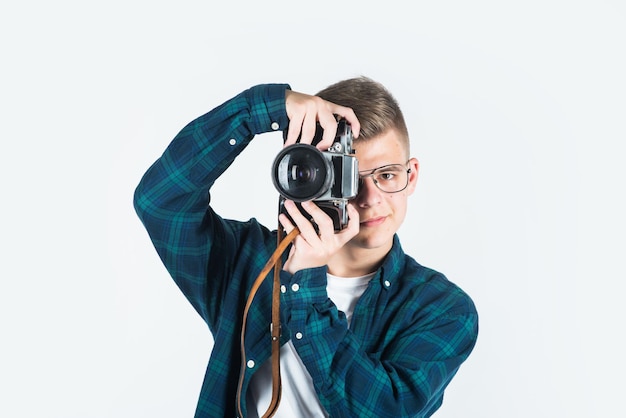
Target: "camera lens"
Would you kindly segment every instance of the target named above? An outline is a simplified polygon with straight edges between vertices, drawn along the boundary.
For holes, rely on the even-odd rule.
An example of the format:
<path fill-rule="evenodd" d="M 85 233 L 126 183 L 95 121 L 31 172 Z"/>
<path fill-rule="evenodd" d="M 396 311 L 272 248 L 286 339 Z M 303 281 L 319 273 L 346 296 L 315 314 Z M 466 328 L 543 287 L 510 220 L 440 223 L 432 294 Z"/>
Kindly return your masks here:
<path fill-rule="evenodd" d="M 312 146 L 307 144 L 294 144 L 283 149 L 277 156 L 274 162 L 273 169 L 273 181 L 276 188 L 280 194 L 289 199 L 297 201 L 313 200 L 326 192 L 329 188 L 332 181 L 332 177 L 333 173 L 329 162 L 319 150 Z"/>

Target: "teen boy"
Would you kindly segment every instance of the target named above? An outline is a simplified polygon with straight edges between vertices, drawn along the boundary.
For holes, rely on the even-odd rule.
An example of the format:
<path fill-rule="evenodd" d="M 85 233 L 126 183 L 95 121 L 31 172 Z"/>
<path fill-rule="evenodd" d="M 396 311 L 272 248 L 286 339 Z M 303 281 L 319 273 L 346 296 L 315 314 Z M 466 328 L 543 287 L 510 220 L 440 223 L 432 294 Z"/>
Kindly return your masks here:
<path fill-rule="evenodd" d="M 266 410 L 272 394 L 270 356 L 271 281 L 263 282 L 249 310 L 246 337 L 246 363 L 242 366 L 239 346 L 243 310 L 253 282 L 276 247 L 276 233 L 252 219 L 244 222 L 223 219 L 210 207 L 210 187 L 251 140 L 263 141 L 259 134 L 288 128 L 286 146 L 296 142 L 311 143 L 317 121 L 325 132 L 317 148 L 326 149 L 335 137 L 338 116 L 351 123 L 360 175 L 359 193 L 348 205 L 349 222 L 345 229 L 335 232 L 331 219 L 313 202 L 303 202 L 304 216 L 290 200 L 284 204 L 292 220 L 281 214 L 279 220 L 286 233 L 297 226 L 300 232 L 291 245 L 281 271 L 281 350 L 282 399 L 276 417 L 428 417 L 441 406 L 444 390 L 474 347 L 478 328 L 477 313 L 470 297 L 439 273 L 421 265 L 402 251 L 397 232 L 407 213 L 408 197 L 414 192 L 418 176 L 418 160 L 410 156 L 409 137 L 401 110 L 392 95 L 379 83 L 363 77 L 338 82 L 313 96 L 293 91 L 285 84 L 255 85 L 187 125 L 146 173 L 135 191 L 135 207 L 169 273 L 212 331 L 214 344 L 196 411 L 196 417 L 261 416 Z M 241 402 L 236 401 L 241 366 L 245 370 L 241 383 Z"/>

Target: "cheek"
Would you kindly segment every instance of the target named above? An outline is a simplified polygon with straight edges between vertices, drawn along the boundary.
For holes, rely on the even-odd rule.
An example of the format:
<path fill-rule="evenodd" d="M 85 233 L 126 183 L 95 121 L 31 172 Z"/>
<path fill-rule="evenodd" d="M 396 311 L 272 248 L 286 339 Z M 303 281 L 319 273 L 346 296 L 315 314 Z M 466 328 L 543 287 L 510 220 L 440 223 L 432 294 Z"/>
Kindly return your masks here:
<path fill-rule="evenodd" d="M 403 218 L 407 208 L 407 195 L 405 191 L 398 193 L 389 195 L 388 203 L 392 207 L 394 212 L 400 217 Z"/>
<path fill-rule="evenodd" d="M 401 202 L 406 201 L 407 198 L 406 191 L 396 193 L 388 194 L 388 198 L 390 203 L 396 205 L 401 204 Z"/>

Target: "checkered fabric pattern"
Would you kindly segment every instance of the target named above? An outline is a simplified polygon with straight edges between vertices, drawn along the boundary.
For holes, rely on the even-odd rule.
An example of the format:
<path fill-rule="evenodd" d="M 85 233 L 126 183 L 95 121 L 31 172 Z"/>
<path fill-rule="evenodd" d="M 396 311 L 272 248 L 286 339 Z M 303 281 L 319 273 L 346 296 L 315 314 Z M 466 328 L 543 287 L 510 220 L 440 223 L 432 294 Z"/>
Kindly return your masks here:
<path fill-rule="evenodd" d="M 441 406 L 444 390 L 474 347 L 478 331 L 478 315 L 470 297 L 441 274 L 423 266 L 404 253 L 396 235 L 391 251 L 355 307 L 351 327 L 326 294 L 326 267 L 302 270 L 293 275 L 281 271 L 281 280 L 285 287 L 281 302 L 282 344 L 297 335 L 293 342 L 314 383 L 320 401 L 330 417 L 428 417 Z M 236 391 L 240 368 L 239 339 L 244 305 L 253 282 L 276 247 L 276 231 L 268 229 L 253 219 L 243 222 L 223 219 L 210 208 L 210 187 L 257 134 L 284 129 L 288 123 L 285 107 L 286 84 L 267 84 L 250 88 L 187 125 L 174 139 L 160 158 L 149 168 L 136 189 L 134 199 L 135 208 L 165 266 L 182 292 L 207 324 L 215 340 L 196 410 L 196 417 L 236 417 Z M 245 391 L 253 374 L 270 357 L 271 280 L 267 280 L 258 291 L 248 317 L 246 373 L 243 386 Z"/>

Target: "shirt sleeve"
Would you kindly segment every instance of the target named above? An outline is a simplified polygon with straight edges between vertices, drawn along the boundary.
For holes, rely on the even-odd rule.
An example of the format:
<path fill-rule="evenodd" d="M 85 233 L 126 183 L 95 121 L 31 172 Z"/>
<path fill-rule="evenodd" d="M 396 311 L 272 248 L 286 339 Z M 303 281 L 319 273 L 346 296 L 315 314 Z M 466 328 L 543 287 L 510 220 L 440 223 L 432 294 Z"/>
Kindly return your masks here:
<path fill-rule="evenodd" d="M 135 190 L 134 199 L 135 210 L 143 223 L 161 259 L 176 283 L 201 316 L 211 325 L 220 309 L 219 305 L 229 271 L 237 256 L 237 235 L 232 226 L 215 214 L 209 206 L 210 198 L 209 191 L 214 182 L 232 163 L 236 157 L 257 134 L 284 129 L 288 123 L 285 107 L 285 91 L 290 87 L 285 84 L 266 84 L 252 87 L 191 122 L 180 131 L 161 156 L 146 172 Z"/>
<path fill-rule="evenodd" d="M 326 269 L 322 268 L 302 270 L 293 275 L 285 274 L 280 278 L 285 286 L 283 317 L 299 355 L 310 373 L 320 400 L 332 417 L 358 417 L 375 415 L 379 417 L 429 417 L 441 404 L 444 390 L 474 347 L 477 337 L 478 317 L 472 301 L 463 291 L 438 274 L 417 286 L 396 292 L 384 289 L 385 285 L 373 280 L 374 291 L 365 292 L 359 304 L 371 312 L 357 319 L 355 310 L 352 325 L 366 317 L 366 331 L 359 333 L 349 328 L 345 318 L 328 298 L 326 291 Z"/>

